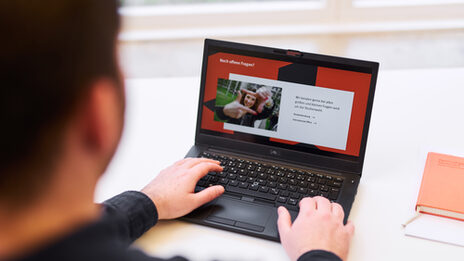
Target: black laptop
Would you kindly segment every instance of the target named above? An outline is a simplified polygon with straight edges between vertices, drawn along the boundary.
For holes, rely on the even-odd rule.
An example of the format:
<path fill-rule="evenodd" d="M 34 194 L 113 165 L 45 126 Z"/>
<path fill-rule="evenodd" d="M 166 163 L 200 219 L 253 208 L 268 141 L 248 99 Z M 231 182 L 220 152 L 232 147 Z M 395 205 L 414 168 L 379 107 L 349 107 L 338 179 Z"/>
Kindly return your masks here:
<path fill-rule="evenodd" d="M 271 240 L 279 241 L 277 226 L 277 207 L 283 205 L 289 210 L 294 220 L 299 212 L 298 203 L 302 198 L 310 196 L 322 196 L 343 206 L 346 221 L 356 194 L 362 171 L 379 63 L 324 55 L 207 39 L 205 41 L 196 131 L 195 144 L 188 153 L 186 157 L 205 157 L 220 161 L 224 169 L 221 173 L 210 172 L 198 182 L 195 190 L 200 191 L 212 185 L 219 184 L 225 186 L 225 193 L 217 199 L 199 208 L 183 218 L 191 222 Z"/>

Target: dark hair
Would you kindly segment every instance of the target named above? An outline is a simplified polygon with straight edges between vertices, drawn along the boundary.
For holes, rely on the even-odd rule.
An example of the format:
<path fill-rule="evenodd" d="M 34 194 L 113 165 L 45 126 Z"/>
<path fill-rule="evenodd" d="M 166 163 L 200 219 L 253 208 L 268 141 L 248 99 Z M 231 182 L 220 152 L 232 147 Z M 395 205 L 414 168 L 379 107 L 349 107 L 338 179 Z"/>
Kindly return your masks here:
<path fill-rule="evenodd" d="M 61 147 L 61 134 L 68 118 L 82 99 L 88 92 L 93 81 L 105 76 L 119 83 L 119 73 L 115 48 L 117 34 L 119 30 L 119 19 L 116 0 L 16 0 L 0 2 L 0 36 L 0 83 L 1 87 L 0 106 L 0 202 L 10 202 L 28 199 L 50 180 L 50 170 L 54 165 L 54 160 Z"/>

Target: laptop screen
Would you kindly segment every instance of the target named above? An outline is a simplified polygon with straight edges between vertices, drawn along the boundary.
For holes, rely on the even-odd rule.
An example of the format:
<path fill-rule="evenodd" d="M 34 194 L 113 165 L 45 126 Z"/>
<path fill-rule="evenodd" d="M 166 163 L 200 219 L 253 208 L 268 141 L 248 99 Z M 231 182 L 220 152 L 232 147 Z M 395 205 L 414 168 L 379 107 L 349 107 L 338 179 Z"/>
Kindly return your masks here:
<path fill-rule="evenodd" d="M 359 157 L 372 77 L 372 69 L 360 66 L 349 66 L 339 62 L 335 63 L 321 59 L 312 59 L 299 53 L 273 54 L 255 51 L 210 46 L 205 52 L 206 73 L 203 71 L 203 105 L 200 111 L 201 116 L 200 133 L 306 152 L 328 155 L 334 155 L 347 159 Z"/>

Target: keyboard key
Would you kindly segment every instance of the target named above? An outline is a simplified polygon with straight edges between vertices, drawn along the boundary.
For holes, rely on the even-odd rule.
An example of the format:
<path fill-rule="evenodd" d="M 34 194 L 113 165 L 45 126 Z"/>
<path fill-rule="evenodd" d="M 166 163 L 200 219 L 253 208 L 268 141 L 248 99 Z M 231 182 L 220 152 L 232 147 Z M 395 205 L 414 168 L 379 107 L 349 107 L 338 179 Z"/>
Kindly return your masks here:
<path fill-rule="evenodd" d="M 328 192 L 328 187 L 323 185 L 321 186 L 320 186 L 319 190 L 324 192 Z"/>
<path fill-rule="evenodd" d="M 277 185 L 277 183 L 276 182 L 272 182 L 272 181 L 268 183 L 267 186 L 271 188 L 275 188 Z"/>
<path fill-rule="evenodd" d="M 298 200 L 291 198 L 289 199 L 288 200 L 288 204 L 291 205 L 295 206 L 298 202 Z"/>
<path fill-rule="evenodd" d="M 314 183 L 310 183 L 309 186 L 310 189 L 317 190 L 319 187 L 320 186 Z"/>
<path fill-rule="evenodd" d="M 301 186 L 298 190 L 299 193 L 303 194 L 307 194 L 308 193 L 308 189 L 307 188 L 303 188 Z"/>
<path fill-rule="evenodd" d="M 230 186 L 237 186 L 239 182 L 236 180 L 231 180 L 229 183 Z"/>
<path fill-rule="evenodd" d="M 334 192 L 336 191 L 330 191 L 328 197 L 328 198 L 332 200 L 336 200 L 338 197 L 339 192 L 338 191 Z"/>
<path fill-rule="evenodd" d="M 235 180 L 237 177 L 237 175 L 232 173 L 228 173 L 227 178 L 231 180 Z"/>
<path fill-rule="evenodd" d="M 264 192 L 265 193 L 269 191 L 269 188 L 264 186 L 260 186 L 259 189 L 260 192 Z"/>
<path fill-rule="evenodd" d="M 224 185 L 226 185 L 228 183 L 228 179 L 224 178 L 220 178 L 219 180 L 219 184 Z"/>
<path fill-rule="evenodd" d="M 256 183 L 254 183 L 250 185 L 249 188 L 251 190 L 257 191 L 259 189 L 259 185 Z"/>
<path fill-rule="evenodd" d="M 327 180 L 323 178 L 318 178 L 318 182 L 317 183 L 322 185 L 326 184 Z"/>
<path fill-rule="evenodd" d="M 290 193 L 288 192 L 290 191 L 282 190 L 281 189 L 280 195 L 286 197 L 288 197 Z"/>
<path fill-rule="evenodd" d="M 240 188 L 247 188 L 248 187 L 248 183 L 242 182 L 240 182 L 239 185 Z"/>
<path fill-rule="evenodd" d="M 236 193 L 253 197 L 274 201 L 276 200 L 276 196 L 268 193 L 263 193 L 261 192 L 244 189 L 239 187 L 235 187 L 227 186 L 226 189 L 226 191 L 234 193 Z"/>
<path fill-rule="evenodd" d="M 253 183 L 255 180 L 256 179 L 252 177 L 248 177 L 246 180 L 246 182 L 251 183 Z"/>
<path fill-rule="evenodd" d="M 287 189 L 288 185 L 286 184 L 279 183 L 278 186 L 278 188 L 283 190 Z"/>
<path fill-rule="evenodd" d="M 277 181 L 277 176 L 275 175 L 269 175 L 268 180 L 273 181 Z"/>
<path fill-rule="evenodd" d="M 297 187 L 292 185 L 289 185 L 288 190 L 294 192 L 296 192 L 297 191 Z"/>
<path fill-rule="evenodd" d="M 246 181 L 247 177 L 242 175 L 238 175 L 237 178 L 238 181 L 243 181 L 241 182 Z"/>
<path fill-rule="evenodd" d="M 275 188 L 271 188 L 270 191 L 270 193 L 274 195 L 278 195 L 279 194 L 279 190 Z"/>
<path fill-rule="evenodd" d="M 285 197 L 280 196 L 278 197 L 277 198 L 277 202 L 285 203 L 287 200 L 287 198 Z"/>
<path fill-rule="evenodd" d="M 254 171 L 249 171 L 248 174 L 249 177 L 257 177 L 258 173 Z"/>
<path fill-rule="evenodd" d="M 309 192 L 306 194 L 312 197 L 317 195 L 318 191 L 316 190 L 311 189 L 307 191 Z"/>
<path fill-rule="evenodd" d="M 237 173 L 241 175 L 247 175 L 247 170 L 243 169 L 239 169 Z"/>
<path fill-rule="evenodd" d="M 290 197 L 294 199 L 299 199 L 300 198 L 300 194 L 298 193 L 292 192 L 291 194 L 290 192 Z"/>

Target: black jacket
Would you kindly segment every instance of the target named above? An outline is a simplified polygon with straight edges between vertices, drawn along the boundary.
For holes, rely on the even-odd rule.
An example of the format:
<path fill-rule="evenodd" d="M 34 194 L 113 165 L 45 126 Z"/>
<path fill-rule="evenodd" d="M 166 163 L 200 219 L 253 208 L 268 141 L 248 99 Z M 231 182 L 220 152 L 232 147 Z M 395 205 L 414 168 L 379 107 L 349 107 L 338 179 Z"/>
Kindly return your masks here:
<path fill-rule="evenodd" d="M 148 256 L 141 251 L 131 247 L 131 243 L 156 224 L 157 220 L 157 211 L 155 206 L 151 200 L 143 193 L 133 191 L 129 191 L 114 197 L 104 202 L 104 212 L 101 219 L 93 223 L 87 225 L 31 254 L 22 257 L 15 261 L 49 261 L 53 260 L 68 261 L 102 261 L 106 260 L 117 261 L 159 261 L 163 260 L 178 261 L 187 261 L 182 257 L 175 257 L 168 259 L 162 259 Z M 320 250 L 311 251 L 301 256 L 297 261 L 341 261 L 338 257 L 332 253 Z"/>

